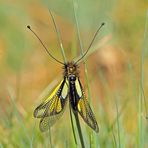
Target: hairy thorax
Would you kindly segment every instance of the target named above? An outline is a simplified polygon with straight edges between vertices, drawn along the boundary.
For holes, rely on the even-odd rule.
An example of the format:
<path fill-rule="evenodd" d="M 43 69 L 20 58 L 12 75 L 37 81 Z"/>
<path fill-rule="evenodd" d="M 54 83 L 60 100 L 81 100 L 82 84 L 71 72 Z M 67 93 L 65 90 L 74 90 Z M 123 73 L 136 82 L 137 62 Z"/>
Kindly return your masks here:
<path fill-rule="evenodd" d="M 69 62 L 65 64 L 64 67 L 65 71 L 64 72 L 64 76 L 66 76 L 68 78 L 73 76 L 74 77 L 78 77 L 79 74 L 78 70 L 78 66 L 73 62 Z"/>

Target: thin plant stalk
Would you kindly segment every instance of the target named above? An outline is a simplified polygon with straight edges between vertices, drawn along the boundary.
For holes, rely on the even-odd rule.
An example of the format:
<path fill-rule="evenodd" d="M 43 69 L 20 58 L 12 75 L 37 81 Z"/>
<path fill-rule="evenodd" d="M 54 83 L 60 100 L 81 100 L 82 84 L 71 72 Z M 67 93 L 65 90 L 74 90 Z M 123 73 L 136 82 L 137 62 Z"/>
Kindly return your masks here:
<path fill-rule="evenodd" d="M 69 105 L 70 111 L 70 116 L 72 128 L 74 138 L 75 142 L 76 146 L 77 145 L 77 141 L 75 132 L 74 127 L 73 119 L 72 114 L 72 110 L 70 106 Z"/>
<path fill-rule="evenodd" d="M 33 144 L 35 135 L 34 129 L 35 130 L 36 125 L 36 121 L 35 121 L 32 131 L 31 141 L 30 144 L 30 148 L 33 148 Z"/>
<path fill-rule="evenodd" d="M 59 43 L 61 48 L 60 47 L 61 51 L 63 58 L 63 59 L 66 64 L 67 61 L 64 50 L 61 37 L 60 32 L 54 17 L 49 9 L 50 14 L 52 18 L 52 20 L 54 24 L 55 29 L 57 34 L 58 40 Z M 72 128 L 74 139 L 76 145 L 77 145 L 76 134 L 75 135 L 74 124 L 74 120 L 73 122 L 71 107 L 69 107 L 70 111 L 70 117 Z M 79 124 L 77 124 L 76 123 L 78 130 L 80 128 Z M 79 121 L 75 116 L 76 122 L 77 123 L 77 119 L 79 123 Z M 79 140 L 83 142 L 82 146 L 83 145 L 84 145 L 83 139 L 82 141 L 81 139 Z"/>
<path fill-rule="evenodd" d="M 52 145 L 52 143 L 51 132 L 51 128 L 49 128 L 48 134 L 49 140 L 49 142 L 50 148 L 54 147 Z"/>
<path fill-rule="evenodd" d="M 81 145 L 82 148 L 85 148 L 83 137 L 81 129 L 80 121 L 79 120 L 78 113 L 76 112 L 74 112 L 75 119 L 78 131 Z"/>
<path fill-rule="evenodd" d="M 78 131 L 81 144 L 82 148 L 85 148 L 83 137 L 83 136 L 80 123 L 79 119 L 78 114 L 79 113 L 75 112 L 74 113 L 75 118 Z M 78 28 L 78 23 L 76 15 L 75 5 L 74 0 L 73 1 L 73 5 L 74 13 L 76 24 L 77 33 L 80 46 L 82 56 L 83 54 L 83 49 L 81 40 L 80 35 L 79 26 Z"/>
<path fill-rule="evenodd" d="M 23 122 L 18 110 L 16 104 L 15 99 L 16 101 L 16 94 L 15 94 L 13 89 L 10 87 L 8 87 L 8 90 L 9 96 L 11 100 L 12 105 L 14 110 L 14 113 L 19 124 L 23 130 L 24 133 L 27 140 L 27 142 L 28 140 L 30 144 L 31 142 L 30 137 L 28 133 L 27 129 Z"/>
<path fill-rule="evenodd" d="M 49 12 L 50 14 L 55 28 L 58 40 L 60 47 L 62 56 L 63 56 L 64 63 L 66 63 L 67 62 L 64 50 L 63 46 L 60 32 L 59 27 L 58 27 L 55 19 L 54 16 L 50 10 L 49 8 Z"/>
<path fill-rule="evenodd" d="M 63 47 L 61 38 L 59 30 L 55 21 L 54 17 L 51 12 L 52 11 L 49 11 L 52 17 L 53 22 L 57 33 L 58 39 L 61 49 L 64 61 L 66 64 L 67 59 L 66 61 L 66 58 Z M 84 146 L 84 142 L 81 129 L 80 122 L 79 121 L 78 114 L 76 111 L 74 114 L 75 118 L 78 131 L 81 144 L 82 148 L 86 147 Z M 70 109 L 70 116 L 72 127 L 74 137 L 76 145 L 77 143 L 76 138 L 74 128 L 73 124 L 74 126 L 71 112 L 71 107 Z"/>
<path fill-rule="evenodd" d="M 141 53 L 141 59 L 140 72 L 141 72 L 140 76 L 140 80 L 139 89 L 140 89 L 139 94 L 138 109 L 139 110 L 138 119 L 138 133 L 139 131 L 138 136 L 139 136 L 138 140 L 138 143 L 139 147 L 143 147 L 143 128 L 142 115 L 143 109 L 142 105 L 142 101 L 144 98 L 144 102 L 146 111 L 146 117 L 147 115 L 147 110 L 146 101 L 144 93 L 144 86 L 143 88 L 144 84 L 144 57 L 146 48 L 145 47 L 145 43 L 147 42 L 146 40 L 148 21 L 148 11 L 147 9 L 146 20 L 144 34 L 143 41 L 143 45 Z"/>
<path fill-rule="evenodd" d="M 117 101 L 115 98 L 115 103 L 117 115 L 117 126 L 118 136 L 119 148 L 121 148 L 121 144 L 120 131 L 119 118 L 119 113 Z"/>
<path fill-rule="evenodd" d="M 146 99 L 144 89 L 144 57 L 145 59 L 144 55 L 145 57 L 145 52 L 146 48 L 145 47 L 145 43 L 147 42 L 146 37 L 147 39 L 147 33 L 148 19 L 148 11 L 147 9 L 146 20 L 145 27 L 144 36 L 143 47 L 141 53 L 141 65 L 140 69 L 141 67 L 140 73 L 141 71 L 140 82 L 140 87 L 143 99 L 144 99 L 145 108 L 146 116 L 147 118 L 148 113 Z"/>
<path fill-rule="evenodd" d="M 16 75 L 16 100 L 18 101 L 20 98 L 20 93 L 21 89 L 20 91 L 21 85 L 21 75 L 22 77 L 21 73 L 21 69 L 20 67 Z"/>
<path fill-rule="evenodd" d="M 76 12 L 77 12 L 76 9 L 76 2 L 75 4 L 74 0 L 72 0 L 73 2 L 74 17 L 75 19 L 76 27 L 78 39 L 81 52 L 82 57 L 83 56 L 84 50 L 83 51 L 83 46 L 80 34 L 79 25 Z M 88 92 L 88 97 L 90 103 L 91 94 L 89 85 L 88 72 L 87 64 L 85 60 L 83 61 L 84 67 L 85 76 Z M 90 132 L 89 133 L 90 145 L 91 147 L 91 140 L 92 142 L 91 137 L 92 136 Z"/>
<path fill-rule="evenodd" d="M 68 148 L 68 142 L 69 141 L 65 140 L 64 148 Z"/>
<path fill-rule="evenodd" d="M 117 141 L 113 130 L 112 129 L 112 134 L 115 147 L 116 148 L 117 148 Z"/>
<path fill-rule="evenodd" d="M 74 17 L 75 19 L 77 34 L 79 43 L 81 52 L 81 55 L 83 55 L 83 47 L 80 35 L 80 32 L 77 18 L 75 5 L 77 4 L 74 2 L 74 0 L 72 0 L 73 2 Z M 84 63 L 85 73 L 85 77 L 87 81 L 87 85 L 89 97 L 90 99 L 90 91 L 88 83 L 88 79 L 87 66 L 85 61 L 82 63 Z M 83 140 L 84 142 L 81 130 L 81 127 L 79 126 L 80 131 L 79 129 L 78 133 L 79 131 L 79 136 L 81 139 L 80 138 L 81 142 L 81 145 L 84 145 L 83 142 L 84 144 Z M 76 120 L 78 117 L 77 116 L 79 115 L 75 115 Z M 76 121 L 79 122 L 79 121 L 80 120 Z M 79 125 L 81 124 L 79 123 L 78 123 Z"/>
<path fill-rule="evenodd" d="M 118 108 L 118 116 L 116 116 L 116 117 L 112 123 L 108 130 L 109 130 L 109 132 L 112 130 L 115 124 L 120 117 L 123 113 L 125 109 L 125 106 L 126 108 L 128 101 L 129 103 L 129 99 L 127 99 L 124 104 L 123 104 L 121 109 L 119 110 Z"/>
<path fill-rule="evenodd" d="M 79 26 L 76 13 L 76 7 L 75 9 L 76 2 L 75 4 L 74 0 L 73 1 L 73 4 L 74 14 L 76 25 L 77 34 L 80 47 L 81 53 L 82 56 L 83 54 L 84 50 L 83 52 L 83 48 L 82 39 L 81 41 Z M 89 101 L 91 96 L 90 90 L 88 76 L 88 71 L 87 64 L 84 59 L 84 63 L 83 61 L 84 65 L 85 73 L 86 82 L 88 91 L 88 95 Z"/>

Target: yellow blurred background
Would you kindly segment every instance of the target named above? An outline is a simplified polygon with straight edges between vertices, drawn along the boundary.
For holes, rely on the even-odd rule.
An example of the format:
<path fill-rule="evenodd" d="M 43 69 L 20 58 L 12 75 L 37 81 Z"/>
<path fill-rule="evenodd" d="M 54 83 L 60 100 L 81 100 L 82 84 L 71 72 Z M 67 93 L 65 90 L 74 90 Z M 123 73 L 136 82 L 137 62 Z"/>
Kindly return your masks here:
<path fill-rule="evenodd" d="M 140 108 L 140 98 L 141 90 L 138 85 L 142 82 L 141 77 L 141 71 L 144 75 L 143 86 L 146 98 L 147 97 L 148 85 L 147 71 L 148 57 L 148 24 L 145 29 L 146 20 L 148 22 L 148 1 L 144 0 L 123 0 L 125 1 L 107 0 L 103 1 L 99 0 L 76 0 L 76 12 L 84 50 L 86 50 L 95 32 L 102 22 L 105 22 L 105 26 L 100 31 L 93 45 L 91 50 L 86 59 L 87 69 L 85 69 L 83 64 L 80 65 L 80 77 L 88 97 L 91 101 L 97 120 L 100 126 L 99 141 L 100 146 L 107 147 L 110 142 L 109 138 L 110 136 L 110 126 L 115 132 L 115 137 L 121 140 L 122 147 L 136 147 L 142 141 L 144 147 L 148 146 L 148 142 L 145 141 L 148 135 L 146 131 L 148 132 L 145 107 L 147 102 L 142 101 L 142 107 Z M 62 67 L 47 55 L 43 48 L 33 34 L 25 27 L 29 24 L 39 36 L 54 56 L 61 61 L 63 60 L 58 42 L 57 35 L 50 15 L 48 9 L 50 9 L 54 15 L 60 31 L 65 53 L 68 61 L 79 56 L 81 52 L 79 45 L 77 34 L 72 0 L 45 0 L 41 1 L 37 0 L 23 1 L 14 0 L 6 1 L 1 0 L 0 3 L 0 134 L 0 146 L 5 147 L 19 147 L 18 143 L 19 135 L 17 127 L 19 126 L 18 120 L 20 117 L 22 121 L 21 125 L 25 126 L 30 136 L 31 134 L 38 135 L 34 147 L 39 143 L 38 147 L 43 147 L 44 139 L 38 128 L 38 121 L 34 129 L 33 109 L 42 101 L 39 98 L 40 94 L 44 91 L 47 86 L 53 85 L 63 77 L 63 71 Z M 66 126 L 56 124 L 53 128 L 53 140 L 57 146 L 60 145 L 61 141 L 54 134 L 58 130 L 60 137 L 66 128 Z M 117 103 L 120 116 L 119 120 L 121 138 L 117 133 L 117 114 L 116 103 Z M 141 68 L 141 59 L 142 49 L 145 50 L 143 60 L 143 72 Z M 60 123 L 64 123 L 64 118 L 69 118 L 68 109 L 63 116 Z M 142 113 L 142 120 L 138 118 L 139 113 Z M 71 131 L 67 128 L 68 136 Z M 20 145 L 25 147 L 29 145 L 25 144 Z M 69 120 L 68 127 L 71 127 Z M 89 90 L 87 84 L 89 81 Z M 142 128 L 138 127 L 143 124 Z M 85 73 L 88 73 L 87 78 Z M 13 135 L 14 132 L 18 133 Z M 142 130 L 138 131 L 139 128 Z M 141 131 L 143 131 L 141 136 Z"/>

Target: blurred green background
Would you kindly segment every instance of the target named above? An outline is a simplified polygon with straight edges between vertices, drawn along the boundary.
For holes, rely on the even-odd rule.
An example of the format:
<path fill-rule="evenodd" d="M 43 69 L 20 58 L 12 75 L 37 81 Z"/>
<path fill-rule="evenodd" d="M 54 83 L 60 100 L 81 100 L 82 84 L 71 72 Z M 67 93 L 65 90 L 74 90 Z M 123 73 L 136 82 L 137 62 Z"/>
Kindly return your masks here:
<path fill-rule="evenodd" d="M 148 78 L 147 79 L 148 72 L 147 68 L 148 62 L 148 24 L 146 23 L 148 20 L 148 1 L 144 0 L 119 1 L 115 0 L 79 0 L 75 0 L 75 7 L 84 50 L 87 48 L 95 32 L 102 22 L 106 24 L 99 33 L 86 60 L 87 66 L 80 64 L 80 77 L 84 88 L 92 107 L 100 128 L 99 134 L 96 134 L 81 120 L 83 135 L 86 147 L 130 147 L 148 147 L 148 122 L 146 118 L 147 114 Z M 55 30 L 48 9 L 50 9 L 54 15 L 61 33 L 62 40 L 66 56 L 69 61 L 79 56 L 81 52 L 79 45 L 74 17 L 73 4 L 72 0 L 45 0 L 41 1 L 37 0 L 18 1 L 18 0 L 5 1 L 1 0 L 0 3 L 0 147 L 40 147 L 80 147 L 79 138 L 77 134 L 78 146 L 75 144 L 72 132 L 68 105 L 64 114 L 51 129 L 50 133 L 41 133 L 38 127 L 39 121 L 33 118 L 33 112 L 35 108 L 43 100 L 38 96 L 47 89 L 52 87 L 62 78 L 63 70 L 57 63 L 46 54 L 43 48 L 35 37 L 25 26 L 31 25 L 32 29 L 38 34 L 53 55 L 57 58 L 62 61 L 62 57 Z"/>

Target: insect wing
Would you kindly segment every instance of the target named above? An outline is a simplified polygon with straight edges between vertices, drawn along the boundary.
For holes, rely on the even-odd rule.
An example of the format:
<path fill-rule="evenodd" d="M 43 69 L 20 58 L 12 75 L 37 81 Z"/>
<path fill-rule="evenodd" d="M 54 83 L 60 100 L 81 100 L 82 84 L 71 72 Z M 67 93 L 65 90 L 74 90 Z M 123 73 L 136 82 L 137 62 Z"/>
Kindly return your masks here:
<path fill-rule="evenodd" d="M 77 78 L 75 82 L 75 83 L 77 94 L 76 96 L 78 97 L 77 100 L 78 100 L 77 105 L 77 109 L 79 113 L 88 126 L 89 126 L 94 130 L 97 132 L 99 132 L 99 128 L 97 122 L 93 113 L 88 102 L 83 90 L 79 79 Z"/>
<path fill-rule="evenodd" d="M 68 89 L 68 85 L 67 80 L 65 77 L 64 80 L 59 83 L 52 92 L 50 96 L 42 103 L 35 109 L 34 113 L 34 117 L 37 118 L 41 118 L 40 123 L 40 130 L 44 132 L 45 131 L 49 129 L 49 127 L 50 127 L 60 118 L 63 113 L 65 109 L 66 101 L 67 103 Z"/>

